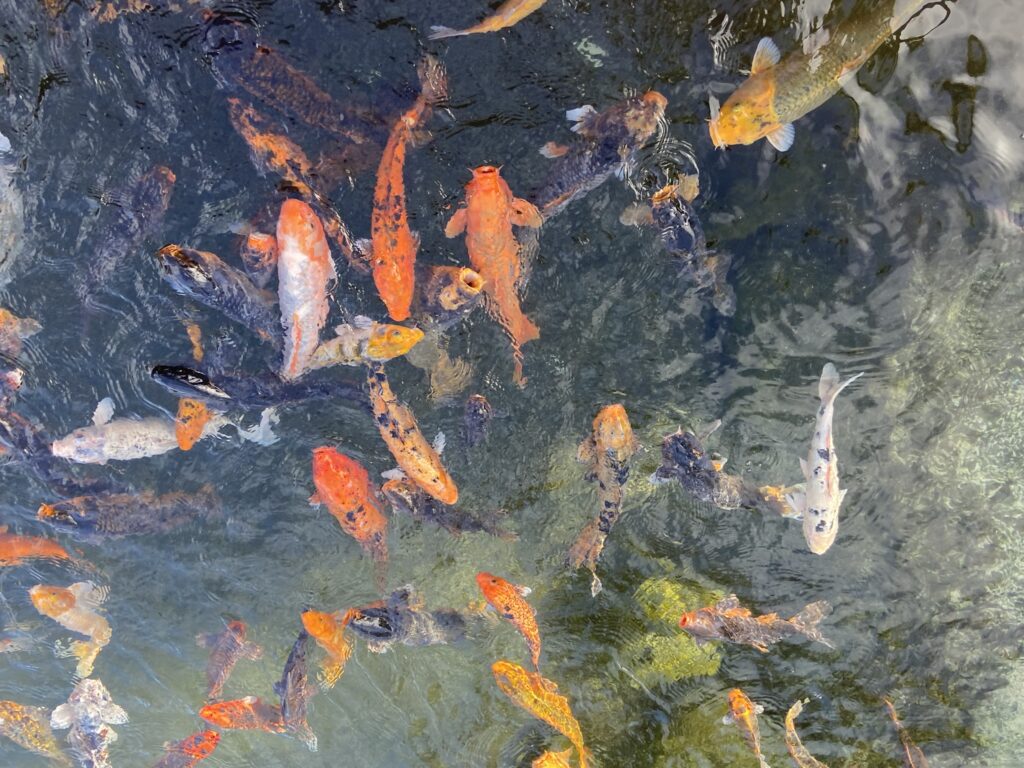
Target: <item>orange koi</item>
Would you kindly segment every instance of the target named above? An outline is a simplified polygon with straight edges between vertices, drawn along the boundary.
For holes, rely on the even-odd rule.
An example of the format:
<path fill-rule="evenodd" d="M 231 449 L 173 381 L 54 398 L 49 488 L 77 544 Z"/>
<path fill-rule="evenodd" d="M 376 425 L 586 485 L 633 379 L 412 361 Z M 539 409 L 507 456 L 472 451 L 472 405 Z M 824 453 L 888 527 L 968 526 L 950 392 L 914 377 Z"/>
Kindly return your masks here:
<path fill-rule="evenodd" d="M 501 617 L 509 621 L 516 627 L 526 640 L 534 667 L 539 670 L 539 660 L 541 649 L 541 641 L 533 607 L 528 604 L 524 598 L 532 592 L 528 587 L 515 585 L 502 578 L 486 572 L 479 572 L 476 576 L 477 584 L 489 604 L 498 612 Z"/>
<path fill-rule="evenodd" d="M 198 713 L 199 717 L 213 725 L 223 729 L 258 730 L 277 733 L 283 733 L 285 729 L 280 707 L 263 702 L 259 697 L 247 696 L 240 699 L 216 702 L 203 706 Z"/>
<path fill-rule="evenodd" d="M 188 398 L 179 399 L 179 404 L 176 421 L 175 430 L 178 447 L 183 451 L 189 451 L 199 439 L 203 437 L 205 427 L 211 419 L 211 415 L 205 404 L 200 401 Z"/>
<path fill-rule="evenodd" d="M 480 33 L 492 32 L 512 26 L 542 6 L 547 0 L 506 0 L 493 14 L 477 24 L 462 30 L 458 30 L 442 26 L 431 26 L 432 33 L 428 39 L 433 40 Z"/>
<path fill-rule="evenodd" d="M 419 428 L 414 416 L 407 406 L 399 401 L 391 389 L 382 365 L 374 363 L 369 366 L 368 391 L 374 416 L 379 432 L 403 473 L 431 496 L 445 504 L 454 505 L 458 499 L 458 488 L 443 465 L 437 451 L 429 444 Z"/>
<path fill-rule="evenodd" d="M 905 768 L 928 768 L 928 762 L 922 751 L 913 741 L 907 732 L 905 727 L 898 717 L 893 704 L 888 698 L 882 698 L 896 729 L 902 745 Z"/>
<path fill-rule="evenodd" d="M 568 738 L 578 752 L 580 768 L 586 768 L 590 753 L 585 747 L 579 723 L 573 715 L 566 698 L 558 694 L 556 683 L 543 677 L 539 673 L 529 672 L 515 663 L 505 660 L 499 660 L 492 665 L 492 671 L 498 686 L 516 704 L 534 716 L 548 724 Z"/>
<path fill-rule="evenodd" d="M 378 587 L 384 589 L 388 557 L 387 542 L 387 519 L 375 488 L 370 481 L 367 470 L 357 461 L 330 447 L 314 448 L 312 466 L 313 480 L 317 490 L 310 499 L 310 503 L 316 505 L 323 503 L 338 522 L 344 531 L 358 541 L 363 549 L 375 562 Z"/>
<path fill-rule="evenodd" d="M 332 688 L 343 674 L 345 666 L 354 649 L 354 645 L 346 630 L 353 611 L 329 613 L 312 610 L 306 610 L 301 615 L 303 626 L 325 652 L 328 657 L 321 663 L 321 670 L 318 676 L 321 686 L 325 690 Z"/>
<path fill-rule="evenodd" d="M 815 758 L 810 753 L 803 745 L 795 729 L 795 719 L 802 711 L 803 705 L 809 701 L 805 699 L 802 701 L 798 700 L 789 709 L 785 718 L 785 741 L 788 750 L 793 760 L 799 768 L 828 768 L 828 766 Z"/>
<path fill-rule="evenodd" d="M 393 320 L 402 321 L 409 317 L 414 290 L 414 265 L 420 237 L 410 229 L 407 217 L 404 181 L 404 167 L 407 144 L 414 130 L 424 123 L 431 113 L 433 106 L 445 98 L 447 89 L 446 77 L 443 67 L 433 57 L 427 56 L 419 66 L 421 92 L 412 106 L 400 116 L 392 130 L 380 161 L 374 194 L 371 224 L 373 278 L 379 294 Z"/>
<path fill-rule="evenodd" d="M 546 751 L 535 759 L 531 764 L 531 768 L 570 768 L 569 759 L 573 752 L 573 748 L 569 748 L 561 752 L 556 752 Z"/>
<path fill-rule="evenodd" d="M 174 743 L 168 743 L 164 745 L 167 753 L 153 768 L 193 768 L 199 762 L 210 756 L 219 743 L 220 735 L 217 731 L 203 730 Z"/>
<path fill-rule="evenodd" d="M 730 714 L 725 718 L 725 722 L 737 724 L 750 744 L 759 762 L 760 768 L 769 768 L 761 750 L 760 737 L 757 718 L 757 714 L 763 713 L 764 709 L 761 705 L 755 705 L 742 690 L 736 688 L 729 691 L 728 695 Z"/>
<path fill-rule="evenodd" d="M 73 559 L 65 549 L 55 542 L 43 537 L 22 536 L 8 532 L 8 526 L 4 525 L 0 527 L 0 567 L 5 567 L 17 566 L 29 559 L 48 559 L 68 561 Z"/>
<path fill-rule="evenodd" d="M 52 619 L 67 629 L 89 637 L 89 642 L 75 641 L 66 649 L 58 647 L 59 655 L 73 656 L 78 659 L 76 674 L 82 678 L 90 677 L 97 655 L 110 641 L 112 633 L 108 621 L 96 611 L 106 600 L 109 591 L 90 582 L 78 582 L 67 588 L 45 585 L 36 585 L 29 590 L 31 601 L 39 613 Z"/>
<path fill-rule="evenodd" d="M 405 354 L 424 338 L 423 330 L 393 324 L 379 323 L 364 316 L 356 316 L 351 324 L 335 326 L 336 337 L 323 342 L 316 349 L 310 362 L 310 370 L 337 365 L 355 366 L 369 362 L 383 362 Z"/>
<path fill-rule="evenodd" d="M 446 236 L 452 238 L 465 231 L 467 249 L 472 266 L 483 278 L 489 309 L 510 337 L 515 364 L 514 382 L 525 387 L 522 346 L 540 336 L 539 328 L 521 311 L 517 290 L 522 272 L 519 244 L 513 235 L 512 226 L 540 228 L 542 221 L 540 213 L 533 204 L 515 197 L 495 166 L 481 166 L 472 171 L 473 177 L 466 187 L 466 204 L 453 215 L 445 229 Z"/>
<path fill-rule="evenodd" d="M 285 380 L 295 380 L 306 371 L 314 351 L 319 344 L 319 334 L 325 323 L 329 309 L 327 287 L 329 281 L 337 277 L 321 221 L 309 205 L 299 200 L 289 199 L 282 204 L 277 228 L 279 293 L 279 300 L 285 335 L 284 359 L 280 375 Z"/>

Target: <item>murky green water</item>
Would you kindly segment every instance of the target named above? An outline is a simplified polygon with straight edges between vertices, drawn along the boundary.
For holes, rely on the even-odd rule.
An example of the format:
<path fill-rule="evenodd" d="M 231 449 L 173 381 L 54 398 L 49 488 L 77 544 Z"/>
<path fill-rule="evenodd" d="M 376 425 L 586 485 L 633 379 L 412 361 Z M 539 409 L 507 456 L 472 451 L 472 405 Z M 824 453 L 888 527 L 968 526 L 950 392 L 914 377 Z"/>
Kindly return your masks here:
<path fill-rule="evenodd" d="M 1013 0 L 967 0 L 925 14 L 905 34 L 927 36 L 883 47 L 848 89 L 798 123 L 796 144 L 782 157 L 762 144 L 715 152 L 706 133 L 707 92 L 729 93 L 763 34 L 789 52 L 829 12 L 829 2 L 551 2 L 510 31 L 428 45 L 448 67 L 453 101 L 431 144 L 410 154 L 406 171 L 409 211 L 424 239 L 419 260 L 441 264 L 464 260 L 464 246 L 441 231 L 474 165 L 496 163 L 515 192 L 526 195 L 544 180 L 543 143 L 570 139 L 563 111 L 655 87 L 669 99 L 667 138 L 645 150 L 629 185 L 610 181 L 546 225 L 524 307 L 543 335 L 526 347 L 528 388 L 513 387 L 507 341 L 481 312 L 453 332 L 449 349 L 473 362 L 472 389 L 446 403 L 429 400 L 425 373 L 400 360 L 388 365 L 394 388 L 413 407 L 425 432 L 450 435 L 446 459 L 469 510 L 507 509 L 519 542 L 462 536 L 392 518 L 390 586 L 415 583 L 431 607 L 462 607 L 479 598 L 473 574 L 485 569 L 531 586 L 544 645 L 543 670 L 569 697 L 600 766 L 755 766 L 738 729 L 721 724 L 727 689 L 738 685 L 765 707 L 760 730 L 770 764 L 786 764 L 782 717 L 796 698 L 811 697 L 798 726 L 816 757 L 833 766 L 899 766 L 899 744 L 879 702 L 888 694 L 933 766 L 1019 766 L 1024 740 L 1021 651 L 1024 382 L 1020 352 L 1024 271 L 1019 261 L 1024 151 L 1020 12 Z M 235 227 L 274 199 L 275 178 L 258 176 L 226 116 L 225 97 L 202 53 L 198 9 L 129 14 L 102 25 L 75 2 L 54 22 L 35 3 L 1 0 L 0 48 L 10 71 L 0 122 L 18 157 L 12 180 L 24 201 L 24 241 L 0 294 L 0 305 L 44 324 L 19 361 L 28 374 L 18 407 L 58 436 L 87 423 L 98 399 L 111 395 L 120 414 L 173 414 L 176 401 L 148 378 L 150 364 L 189 360 L 189 342 L 176 315 L 188 305 L 162 284 L 149 254 L 166 242 L 183 242 L 235 259 Z M 116 766 L 156 763 L 163 744 L 197 730 L 206 655 L 193 638 L 240 617 L 266 651 L 262 661 L 240 662 L 224 694 L 270 697 L 307 605 L 330 611 L 375 600 L 372 565 L 325 511 L 309 508 L 311 448 L 337 443 L 379 475 L 393 463 L 370 418 L 342 402 L 282 408 L 278 443 L 264 449 L 229 437 L 161 457 L 80 472 L 162 492 L 216 483 L 231 521 L 198 523 L 158 537 L 75 544 L 112 588 L 106 608 L 114 633 L 95 670 L 130 717 L 111 753 Z M 556 737 L 502 696 L 488 669 L 495 658 L 525 659 L 520 635 L 503 624 L 483 627 L 459 645 L 357 653 L 335 690 L 315 697 L 310 718 L 321 751 L 270 733 L 228 732 L 206 766 L 524 766 Z M 280 1 L 231 6 L 258 26 L 261 37 L 338 98 L 401 106 L 415 94 L 415 69 L 430 24 L 463 24 L 480 18 L 484 3 Z M 838 403 L 835 430 L 846 497 L 838 542 L 823 558 L 807 553 L 798 524 L 695 504 L 679 487 L 648 484 L 667 431 L 722 418 L 711 445 L 758 483 L 796 483 L 816 408 L 816 377 L 829 359 L 845 374 L 868 372 Z M 757 611 L 787 614 L 823 598 L 836 607 L 824 630 L 838 648 L 784 643 L 767 655 L 738 645 L 653 664 L 646 635 L 674 634 L 634 592 L 655 577 L 682 586 L 691 599 L 732 591 Z M 656 170 L 697 171 L 703 185 L 697 208 L 714 247 L 732 252 L 737 314 L 723 319 L 683 281 L 649 231 L 619 224 L 621 210 L 657 185 Z M 623 401 L 645 450 L 634 461 L 625 510 L 602 559 L 603 594 L 592 600 L 587 576 L 566 574 L 562 558 L 598 502 L 574 455 L 599 406 Z M 119 262 L 102 307 L 84 334 L 74 278 L 96 254 L 104 214 L 96 198 L 159 162 L 173 168 L 178 182 L 159 235 Z M 42 580 L 62 585 L 80 577 L 57 565 L 3 569 L 0 589 L 35 644 L 0 658 L 0 698 L 53 708 L 67 698 L 74 664 L 51 651 L 68 633 L 33 611 L 26 589 Z M 50 493 L 22 466 L 0 469 L 0 521 L 21 533 L 44 533 L 33 513 Z M 213 352 L 255 374 L 268 365 L 252 336 L 201 306 L 191 310 Z M 502 413 L 485 445 L 471 453 L 457 438 L 464 398 L 482 391 Z M 335 190 L 336 204 L 357 236 L 368 235 L 373 172 Z M 334 299 L 346 311 L 382 315 L 371 282 L 344 271 Z M 31 766 L 43 761 L 4 741 L 0 765 Z M 825 27 L 852 8 L 836 1 Z"/>

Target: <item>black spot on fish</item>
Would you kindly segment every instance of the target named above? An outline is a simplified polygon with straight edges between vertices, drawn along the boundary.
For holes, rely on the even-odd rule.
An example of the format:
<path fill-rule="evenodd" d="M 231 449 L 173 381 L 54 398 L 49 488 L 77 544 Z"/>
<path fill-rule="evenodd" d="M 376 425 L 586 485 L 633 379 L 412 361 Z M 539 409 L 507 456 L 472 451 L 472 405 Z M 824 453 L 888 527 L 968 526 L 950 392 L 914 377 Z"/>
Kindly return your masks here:
<path fill-rule="evenodd" d="M 824 415 L 825 411 L 825 407 L 826 406 L 822 405 L 819 410 L 819 416 L 820 416 Z"/>
<path fill-rule="evenodd" d="M 828 449 L 821 448 L 817 450 L 818 456 L 824 461 L 830 461 L 830 455 Z"/>
<path fill-rule="evenodd" d="M 823 533 L 827 531 L 830 526 L 825 520 L 821 520 L 816 524 L 814 529 L 816 533 Z"/>

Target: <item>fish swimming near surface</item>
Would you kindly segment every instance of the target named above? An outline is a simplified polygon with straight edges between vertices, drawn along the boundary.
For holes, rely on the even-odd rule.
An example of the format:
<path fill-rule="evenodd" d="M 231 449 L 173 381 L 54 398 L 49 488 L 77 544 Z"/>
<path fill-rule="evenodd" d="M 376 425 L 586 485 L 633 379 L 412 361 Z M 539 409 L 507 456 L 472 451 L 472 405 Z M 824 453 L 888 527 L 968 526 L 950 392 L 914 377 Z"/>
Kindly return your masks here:
<path fill-rule="evenodd" d="M 790 755 L 796 765 L 800 768 L 828 768 L 828 766 L 815 758 L 810 753 L 802 743 L 795 727 L 795 718 L 801 714 L 804 704 L 809 701 L 805 699 L 794 703 L 789 709 L 785 718 L 785 742 Z"/>
<path fill-rule="evenodd" d="M 629 97 L 601 112 L 590 105 L 567 111 L 566 116 L 579 140 L 569 147 L 550 142 L 541 149 L 542 154 L 555 160 L 546 179 L 531 199 L 545 222 L 562 211 L 573 201 L 581 198 L 615 175 L 625 177 L 635 160 L 637 151 L 652 138 L 664 122 L 667 99 L 657 91 L 648 91 L 642 95 Z"/>
<path fill-rule="evenodd" d="M 371 263 L 373 278 L 380 297 L 392 319 L 401 322 L 409 317 L 414 293 L 416 256 L 419 246 L 419 235 L 411 230 L 408 221 L 404 180 L 404 168 L 407 146 L 413 135 L 431 115 L 434 107 L 447 98 L 447 79 L 443 66 L 428 54 L 419 65 L 421 92 L 411 107 L 399 117 L 391 132 L 378 167 L 371 219 L 371 236 L 372 246 Z"/>
<path fill-rule="evenodd" d="M 452 609 L 427 610 L 422 597 L 412 585 L 404 585 L 391 593 L 386 599 L 352 609 L 347 614 L 348 626 L 354 634 L 366 641 L 368 650 L 375 653 L 384 653 L 397 643 L 415 647 L 458 642 L 465 636 L 466 622 L 461 613 Z"/>
<path fill-rule="evenodd" d="M 129 720 L 126 711 L 114 702 L 109 692 L 100 680 L 90 678 L 79 681 L 66 702 L 53 710 L 50 720 L 51 727 L 57 729 L 69 729 L 67 739 L 83 768 L 112 768 L 109 755 L 109 747 L 119 736 L 110 725 L 126 724 Z"/>
<path fill-rule="evenodd" d="M 249 147 L 253 164 L 261 173 L 269 171 L 280 175 L 293 186 L 304 198 L 312 195 L 309 181 L 314 165 L 300 146 L 264 117 L 251 104 L 230 96 L 227 100 L 230 122 Z"/>
<path fill-rule="evenodd" d="M 811 52 L 795 51 L 783 59 L 778 48 L 770 38 L 760 39 L 751 64 L 750 76 L 720 107 L 715 97 L 711 99 L 710 138 L 717 148 L 740 144 L 749 145 L 765 137 L 778 151 L 786 151 L 793 145 L 795 134 L 793 122 L 830 100 L 884 42 L 919 10 L 926 0 L 910 0 L 899 14 L 874 11 L 874 4 L 867 4 L 868 11 L 851 15 L 830 34 L 827 42 Z M 877 7 L 892 10 L 891 4 Z"/>
<path fill-rule="evenodd" d="M 585 748 L 583 736 L 578 722 L 572 713 L 567 699 L 558 693 L 557 684 L 535 672 L 530 672 L 511 661 L 499 660 L 492 665 L 492 671 L 498 686 L 512 701 L 568 738 L 577 750 L 580 768 L 586 768 L 590 757 L 589 751 Z"/>
<path fill-rule="evenodd" d="M 530 588 L 513 584 L 498 576 L 485 572 L 479 572 L 476 576 L 477 584 L 490 606 L 503 618 L 513 624 L 525 638 L 533 665 L 539 672 L 539 662 L 541 650 L 541 641 L 536 619 L 536 612 L 524 598 L 531 593 Z"/>
<path fill-rule="evenodd" d="M 259 288 L 265 288 L 277 271 L 278 249 L 276 235 L 256 231 L 252 231 L 246 234 L 245 239 L 240 249 L 240 257 L 246 270 L 254 284 Z"/>
<path fill-rule="evenodd" d="M 0 288 L 8 283 L 12 275 L 13 267 L 24 246 L 25 214 L 25 205 L 23 196 L 15 180 L 18 172 L 17 160 L 10 141 L 4 134 L 0 133 Z"/>
<path fill-rule="evenodd" d="M 729 691 L 728 697 L 730 712 L 723 720 L 727 723 L 735 723 L 740 729 L 749 743 L 759 763 L 760 768 L 770 768 L 762 752 L 757 715 L 763 713 L 764 709 L 761 705 L 755 705 L 741 689 L 735 688 Z"/>
<path fill-rule="evenodd" d="M 592 576 L 591 593 L 595 597 L 603 588 L 596 574 L 597 563 L 607 538 L 620 515 L 625 486 L 629 475 L 629 461 L 639 447 L 632 430 L 626 411 L 620 403 L 603 407 L 594 419 L 592 434 L 579 445 L 577 459 L 589 467 L 588 476 L 598 483 L 599 514 L 585 526 L 570 549 L 568 556 L 569 564 L 574 570 L 585 564 Z"/>
<path fill-rule="evenodd" d="M 44 559 L 69 562 L 73 561 L 72 557 L 59 543 L 43 537 L 26 536 L 10 533 L 8 525 L 1 525 L 0 530 L 0 567 L 10 567 L 19 565 L 29 560 Z"/>
<path fill-rule="evenodd" d="M 71 761 L 62 751 L 50 726 L 51 711 L 47 708 L 23 705 L 13 701 L 5 700 L 0 702 L 0 735 L 29 751 L 49 759 L 52 764 L 71 767 Z"/>
<path fill-rule="evenodd" d="M 399 401 L 391 389 L 382 365 L 374 363 L 369 367 L 368 391 L 375 421 L 381 436 L 401 470 L 406 476 L 434 498 L 447 505 L 454 505 L 458 500 L 458 489 L 442 463 L 438 450 L 427 441 L 408 406 Z"/>
<path fill-rule="evenodd" d="M 494 416 L 494 409 L 483 394 L 473 394 L 468 398 L 464 408 L 463 421 L 463 435 L 468 447 L 476 447 L 485 440 L 489 425 Z"/>
<path fill-rule="evenodd" d="M 259 730 L 275 733 L 284 733 L 284 725 L 280 707 L 269 704 L 254 696 L 247 696 L 240 699 L 212 702 L 201 707 L 198 713 L 199 717 L 212 725 L 222 729 L 247 730 Z"/>
<path fill-rule="evenodd" d="M 902 722 L 898 717 L 893 704 L 888 698 L 883 698 L 884 703 L 900 739 L 903 750 L 903 759 L 905 768 L 928 768 L 928 762 L 920 748 L 914 743 Z"/>
<path fill-rule="evenodd" d="M 464 29 L 458 30 L 443 26 L 432 26 L 429 40 L 434 40 L 480 33 L 494 32 L 514 25 L 543 5 L 547 0 L 506 0 L 495 12 L 477 24 Z"/>
<path fill-rule="evenodd" d="M 343 674 L 345 666 L 352 654 L 354 647 L 351 636 L 347 629 L 351 616 L 351 612 L 338 612 L 330 613 L 312 610 L 307 610 L 302 613 L 301 617 L 304 628 L 323 650 L 326 656 L 322 663 L 318 679 L 322 688 L 327 690 L 333 687 Z"/>
<path fill-rule="evenodd" d="M 285 332 L 284 360 L 280 372 L 281 378 L 292 381 L 305 373 L 320 342 L 320 332 L 325 324 L 328 312 L 328 283 L 336 278 L 336 273 L 320 219 L 307 203 L 290 198 L 282 204 L 277 228 L 279 297 L 282 324 Z"/>
<path fill-rule="evenodd" d="M 280 321 L 275 306 L 275 296 L 256 287 L 244 272 L 228 265 L 212 253 L 171 244 L 163 247 L 156 254 L 163 278 L 177 292 L 216 310 L 253 331 L 264 341 L 279 348 L 281 341 Z"/>
<path fill-rule="evenodd" d="M 829 602 L 821 601 L 810 604 L 790 619 L 783 619 L 774 613 L 755 617 L 748 609 L 741 606 L 736 595 L 729 595 L 713 605 L 683 614 L 678 625 L 695 639 L 699 645 L 712 640 L 722 640 L 751 646 L 762 652 L 767 652 L 770 646 L 792 635 L 803 635 L 830 648 L 835 648 L 822 634 L 817 625 L 832 611 Z"/>
<path fill-rule="evenodd" d="M 207 691 L 207 701 L 219 698 L 228 679 L 235 666 L 240 659 L 256 660 L 262 657 L 263 650 L 259 645 L 247 640 L 248 628 L 244 621 L 236 620 L 229 621 L 221 632 L 197 634 L 196 641 L 199 646 L 208 649 L 210 653 L 206 669 Z"/>
<path fill-rule="evenodd" d="M 274 690 L 280 697 L 280 707 L 285 731 L 293 734 L 307 745 L 309 750 L 314 752 L 318 750 L 317 738 L 307 722 L 308 701 L 314 695 L 316 688 L 308 683 L 307 658 L 310 634 L 302 628 L 293 646 L 286 661 L 281 680 L 274 685 Z"/>
<path fill-rule="evenodd" d="M 488 308 L 511 339 L 515 366 L 514 380 L 520 386 L 525 386 L 522 346 L 540 336 L 539 328 L 522 312 L 518 294 L 522 272 L 519 244 L 513 233 L 512 226 L 539 228 L 542 222 L 540 213 L 533 204 L 515 197 L 495 166 L 484 165 L 472 170 L 473 177 L 466 185 L 466 204 L 454 213 L 445 228 L 446 237 L 452 238 L 465 232 L 466 245 L 471 264 L 483 279 Z"/>
<path fill-rule="evenodd" d="M 179 741 L 164 744 L 166 754 L 152 768 L 194 768 L 198 763 L 211 755 L 219 743 L 220 736 L 218 732 L 206 729 L 193 734 Z"/>
<path fill-rule="evenodd" d="M 570 760 L 575 748 L 570 748 L 560 752 L 546 751 L 532 761 L 531 768 L 570 768 Z"/>
<path fill-rule="evenodd" d="M 0 354 L 15 358 L 21 354 L 23 347 L 23 341 L 39 333 L 42 329 L 41 324 L 32 318 L 19 318 L 5 308 L 0 308 Z"/>
<path fill-rule="evenodd" d="M 65 628 L 88 637 L 89 641 L 73 641 L 66 649 L 58 646 L 58 654 L 77 658 L 76 675 L 82 679 L 91 675 L 98 654 L 110 641 L 112 634 L 111 628 L 107 620 L 97 612 L 107 598 L 109 590 L 90 581 L 75 583 L 66 588 L 40 584 L 32 587 L 29 592 L 32 603 L 39 613 L 52 619 Z"/>
<path fill-rule="evenodd" d="M 189 451 L 203 435 L 203 431 L 213 416 L 205 404 L 201 401 L 190 398 L 179 399 L 179 404 L 175 427 L 178 446 L 182 451 Z"/>
<path fill-rule="evenodd" d="M 478 516 L 452 506 L 439 502 L 406 477 L 402 476 L 389 479 L 382 485 L 381 492 L 394 511 L 403 513 L 421 522 L 435 524 L 457 537 L 463 533 L 482 532 L 507 540 L 514 540 L 518 538 L 516 534 L 503 528 L 500 522 L 501 513 Z"/>
<path fill-rule="evenodd" d="M 367 471 L 359 462 L 331 447 L 319 447 L 313 450 L 312 469 L 313 481 L 317 491 L 310 498 L 310 503 L 315 505 L 324 504 L 345 532 L 356 540 L 367 554 L 373 559 L 378 587 L 383 589 L 385 584 L 388 558 L 387 539 L 387 519 L 375 488 L 371 482 Z"/>
<path fill-rule="evenodd" d="M 376 322 L 365 316 L 356 316 L 351 324 L 335 326 L 335 338 L 324 341 L 315 349 L 309 364 L 310 370 L 338 365 L 355 366 L 375 362 L 384 362 L 406 354 L 425 336 L 421 329 Z"/>
<path fill-rule="evenodd" d="M 840 507 L 847 491 L 839 488 L 838 461 L 833 441 L 832 426 L 835 400 L 844 389 L 863 375 L 859 373 L 844 382 L 840 382 L 839 374 L 831 362 L 824 366 L 819 382 L 819 397 L 821 402 L 807 459 L 800 459 L 801 470 L 806 481 L 805 487 L 795 489 L 786 496 L 786 501 L 798 516 L 802 516 L 804 536 L 810 551 L 819 555 L 824 553 L 833 545 L 838 532 Z"/>
<path fill-rule="evenodd" d="M 113 494 L 80 496 L 44 504 L 37 509 L 37 518 L 61 530 L 78 535 L 117 538 L 126 536 L 159 534 L 168 532 L 199 519 L 209 519 L 221 515 L 221 503 L 213 486 L 207 483 L 196 492 L 173 492 L 158 494 L 151 491 L 129 494 Z"/>

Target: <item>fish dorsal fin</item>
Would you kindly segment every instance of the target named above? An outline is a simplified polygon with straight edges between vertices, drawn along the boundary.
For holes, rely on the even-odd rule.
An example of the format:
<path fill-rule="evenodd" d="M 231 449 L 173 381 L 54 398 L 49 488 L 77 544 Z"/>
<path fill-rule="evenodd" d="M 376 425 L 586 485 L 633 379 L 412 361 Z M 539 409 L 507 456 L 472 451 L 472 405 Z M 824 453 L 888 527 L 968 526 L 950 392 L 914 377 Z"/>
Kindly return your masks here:
<path fill-rule="evenodd" d="M 591 119 L 598 114 L 596 110 L 593 106 L 588 104 L 575 109 L 567 110 L 565 114 L 568 121 L 574 123 L 571 128 L 573 132 L 585 135 L 588 133 L 588 124 Z"/>
<path fill-rule="evenodd" d="M 101 426 L 110 422 L 114 413 L 114 404 L 112 399 L 108 396 L 99 401 L 94 411 L 92 418 L 92 423 L 97 426 Z"/>
<path fill-rule="evenodd" d="M 764 713 L 765 709 L 763 705 L 759 704 L 756 704 L 754 708 L 754 712 L 759 715 Z"/>
<path fill-rule="evenodd" d="M 768 134 L 766 137 L 770 144 L 777 150 L 781 152 L 787 151 L 792 147 L 795 137 L 795 129 L 792 123 L 788 123 L 781 126 L 773 132 Z"/>
<path fill-rule="evenodd" d="M 74 596 L 78 606 L 88 609 L 100 608 L 109 595 L 109 587 L 105 586 L 101 587 L 90 581 L 80 582 L 71 585 L 67 588 Z"/>
<path fill-rule="evenodd" d="M 444 431 L 439 431 L 436 435 L 432 445 L 433 450 L 440 456 L 442 455 L 446 446 L 446 437 Z"/>
<path fill-rule="evenodd" d="M 738 609 L 740 605 L 738 598 L 735 594 L 730 594 L 716 603 L 714 607 L 720 611 L 724 611 Z"/>
<path fill-rule="evenodd" d="M 593 436 L 587 436 L 579 445 L 577 451 L 577 461 L 582 464 L 591 465 L 595 463 L 597 456 L 595 442 Z"/>
<path fill-rule="evenodd" d="M 353 319 L 352 325 L 359 330 L 367 330 L 372 329 L 375 323 L 371 318 L 363 315 L 356 315 Z"/>
<path fill-rule="evenodd" d="M 522 585 L 513 585 L 515 589 L 522 597 L 526 597 L 532 594 L 532 588 Z"/>
<path fill-rule="evenodd" d="M 751 64 L 751 74 L 755 75 L 774 66 L 779 63 L 781 56 L 779 49 L 770 37 L 763 37 L 759 42 Z"/>

